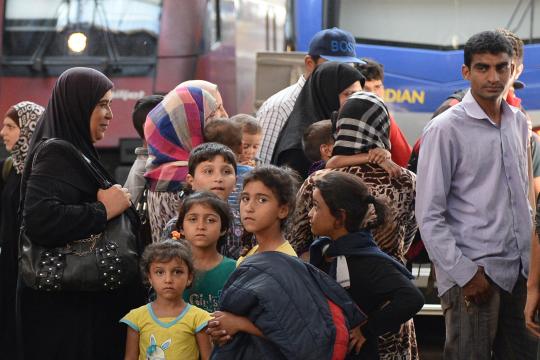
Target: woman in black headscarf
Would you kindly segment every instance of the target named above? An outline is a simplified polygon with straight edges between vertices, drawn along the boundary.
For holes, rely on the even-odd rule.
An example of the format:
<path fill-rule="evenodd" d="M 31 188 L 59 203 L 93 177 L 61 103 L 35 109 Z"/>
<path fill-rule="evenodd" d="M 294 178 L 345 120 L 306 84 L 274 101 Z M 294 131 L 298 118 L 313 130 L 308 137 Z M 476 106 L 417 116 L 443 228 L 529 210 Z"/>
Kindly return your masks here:
<path fill-rule="evenodd" d="M 66 145 L 56 143 L 48 144 L 40 150 L 32 166 L 33 153 L 43 138 L 59 138 L 70 143 L 82 153 L 107 180 L 114 183 L 100 162 L 98 154 L 93 144 L 102 139 L 112 117 L 111 105 L 113 84 L 106 76 L 95 70 L 87 68 L 73 68 L 66 71 L 58 78 L 48 105 L 36 129 L 24 171 L 32 170 L 27 181 L 22 219 L 27 233 L 32 242 L 44 246 L 63 246 L 70 242 L 103 232 L 108 221 L 124 212 L 130 205 L 130 195 L 118 185 L 102 191 L 81 160 L 66 150 Z M 130 309 L 140 305 L 143 299 L 139 299 L 137 289 L 128 287 L 117 291 L 99 292 L 48 292 L 29 289 L 21 279 L 19 285 L 19 318 L 22 332 L 21 343 L 25 359 L 122 359 L 125 340 L 125 331 L 117 321 Z"/>
<path fill-rule="evenodd" d="M 2 350 L 2 358 L 17 359 L 15 343 L 15 297 L 17 278 L 17 263 L 18 253 L 17 249 L 19 228 L 18 210 L 20 198 L 20 184 L 21 176 L 28 150 L 30 141 L 38 120 L 44 109 L 39 105 L 28 101 L 24 101 L 11 106 L 4 117 L 0 133 L 7 151 L 10 153 L 10 157 L 0 164 L 2 171 L 0 182 L 0 263 L 0 346 Z"/>
<path fill-rule="evenodd" d="M 352 93 L 362 90 L 365 80 L 360 72 L 350 65 L 336 62 L 326 62 L 318 66 L 306 82 L 297 99 L 293 109 L 279 135 L 272 157 L 272 164 L 281 165 L 287 165 L 299 172 L 302 177 L 306 179 L 310 163 L 304 154 L 302 146 L 302 135 L 308 126 L 320 120 L 330 119 L 333 112 L 338 111 L 341 106 Z"/>

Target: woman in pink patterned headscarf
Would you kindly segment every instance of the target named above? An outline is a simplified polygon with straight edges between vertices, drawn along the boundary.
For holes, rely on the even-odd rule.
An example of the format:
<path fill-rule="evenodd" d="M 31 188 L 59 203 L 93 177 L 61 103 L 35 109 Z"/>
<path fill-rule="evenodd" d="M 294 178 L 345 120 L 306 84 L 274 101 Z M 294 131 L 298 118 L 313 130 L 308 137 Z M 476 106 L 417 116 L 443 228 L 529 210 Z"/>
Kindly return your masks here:
<path fill-rule="evenodd" d="M 190 87 L 194 87 L 199 88 L 208 92 L 216 99 L 217 103 L 217 109 L 215 115 L 216 118 L 230 118 L 223 104 L 223 100 L 219 90 L 218 89 L 218 85 L 204 80 L 189 80 L 180 84 L 180 86 Z"/>
<path fill-rule="evenodd" d="M 148 144 L 149 158 L 147 163 L 145 176 L 149 184 L 148 201 L 149 216 L 153 242 L 159 241 L 162 230 L 167 222 L 176 215 L 185 183 L 185 178 L 188 171 L 187 167 L 190 151 L 196 146 L 203 143 L 203 131 L 205 123 L 214 118 L 218 107 L 217 101 L 209 92 L 197 87 L 187 87 L 180 85 L 167 94 L 161 103 L 156 106 L 148 115 L 145 125 L 145 137 Z"/>

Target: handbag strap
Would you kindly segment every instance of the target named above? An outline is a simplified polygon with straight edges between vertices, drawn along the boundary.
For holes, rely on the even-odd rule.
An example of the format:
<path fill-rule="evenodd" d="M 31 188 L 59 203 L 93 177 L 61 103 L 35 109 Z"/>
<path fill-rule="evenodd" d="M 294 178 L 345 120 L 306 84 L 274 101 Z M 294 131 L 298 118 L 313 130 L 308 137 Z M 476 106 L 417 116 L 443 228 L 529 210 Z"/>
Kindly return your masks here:
<path fill-rule="evenodd" d="M 91 160 L 85 156 L 72 144 L 64 140 L 56 138 L 47 138 L 49 139 L 44 139 L 38 144 L 26 163 L 25 162 L 25 167 L 22 175 L 20 189 L 20 199 L 18 211 L 18 218 L 22 220 L 23 211 L 26 192 L 27 182 L 35 165 L 38 155 L 44 148 L 53 143 L 62 144 L 75 158 L 80 159 L 81 162 L 94 178 L 101 189 L 106 189 L 112 186 L 111 182 L 103 176 L 103 174 L 92 164 Z"/>
<path fill-rule="evenodd" d="M 135 206 L 135 209 L 138 215 L 141 222 L 141 224 L 145 224 L 148 219 L 148 195 L 149 187 L 148 182 L 145 182 L 145 184 Z"/>
<path fill-rule="evenodd" d="M 42 149 L 48 144 L 52 142 L 53 139 L 44 139 L 39 143 L 31 154 L 29 154 L 29 157 L 26 162 L 24 168 L 21 178 L 20 189 L 20 197 L 18 211 L 18 218 L 22 225 L 22 218 L 24 205 L 26 193 L 27 182 L 34 167 L 37 156 Z"/>

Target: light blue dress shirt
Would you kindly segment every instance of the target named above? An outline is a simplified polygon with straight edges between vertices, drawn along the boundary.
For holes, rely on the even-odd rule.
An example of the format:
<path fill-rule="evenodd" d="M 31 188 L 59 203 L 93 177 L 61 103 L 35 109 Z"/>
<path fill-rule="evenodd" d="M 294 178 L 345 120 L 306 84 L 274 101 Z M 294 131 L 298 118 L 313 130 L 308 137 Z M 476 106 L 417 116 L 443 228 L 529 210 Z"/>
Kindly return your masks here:
<path fill-rule="evenodd" d="M 527 156 L 528 130 L 525 114 L 503 101 L 500 128 L 491 120 L 477 103 L 469 91 L 461 102 L 432 120 L 424 130 L 418 164 L 416 204 L 416 217 L 425 246 L 435 266 L 439 296 L 456 284 L 462 287 L 475 275 L 478 265 L 483 266 L 487 275 L 504 290 L 511 292 L 521 270 L 526 278 L 529 263 L 532 222 L 531 211 L 528 200 L 528 173 Z"/>

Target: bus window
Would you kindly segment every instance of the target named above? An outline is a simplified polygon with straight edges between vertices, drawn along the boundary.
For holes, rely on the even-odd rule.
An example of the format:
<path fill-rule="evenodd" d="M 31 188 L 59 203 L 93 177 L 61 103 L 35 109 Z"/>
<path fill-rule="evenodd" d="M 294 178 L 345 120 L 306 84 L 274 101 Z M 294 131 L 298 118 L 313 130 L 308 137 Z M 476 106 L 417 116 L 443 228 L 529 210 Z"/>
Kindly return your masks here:
<path fill-rule="evenodd" d="M 406 1 L 400 0 L 341 0 L 339 11 L 339 26 L 353 33 L 358 43 L 388 45 L 445 50 L 457 49 L 463 46 L 469 37 L 483 30 L 506 27 L 523 39 L 537 39 L 540 34 L 540 29 L 534 26 L 532 34 L 530 23 L 530 8 L 514 1 L 500 0 L 493 0 L 489 2 L 482 0 L 457 0 L 453 1 L 439 0 Z M 539 15 L 540 9 L 535 9 L 534 18 Z"/>
<path fill-rule="evenodd" d="M 84 65 L 96 67 L 107 72 L 112 72 L 116 75 L 146 75 L 155 64 L 160 24 L 161 0 L 80 0 L 76 1 L 58 0 L 6 0 L 2 47 L 4 73 L 15 73 L 20 75 L 27 71 L 29 75 L 37 72 L 58 73 L 73 65 Z"/>

